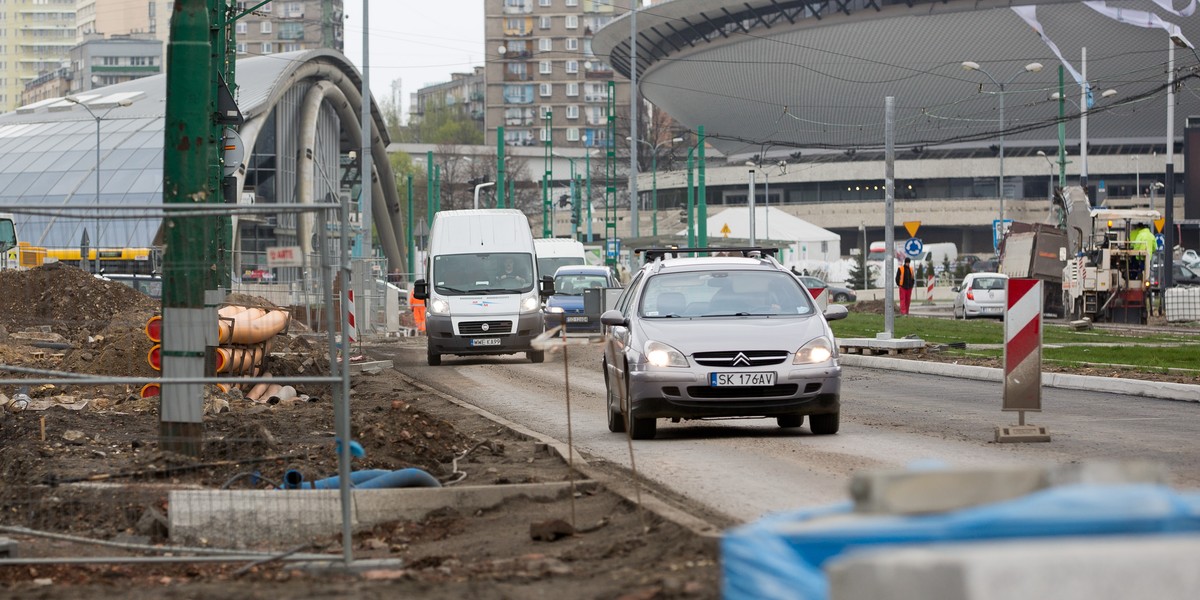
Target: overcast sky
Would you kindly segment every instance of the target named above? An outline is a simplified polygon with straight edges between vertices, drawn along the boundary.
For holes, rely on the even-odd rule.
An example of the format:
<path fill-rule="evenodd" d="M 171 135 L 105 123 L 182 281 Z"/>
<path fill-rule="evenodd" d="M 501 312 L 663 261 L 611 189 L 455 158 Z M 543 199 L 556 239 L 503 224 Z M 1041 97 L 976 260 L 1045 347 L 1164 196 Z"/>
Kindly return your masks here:
<path fill-rule="evenodd" d="M 433 2 L 419 2 L 411 0 L 377 0 L 369 4 L 370 86 L 377 103 L 386 104 L 392 96 L 392 83 L 399 79 L 401 100 L 405 116 L 408 109 L 410 95 L 426 85 L 448 81 L 452 72 L 471 72 L 472 67 L 484 65 L 484 0 L 437 0 Z M 345 54 L 361 71 L 363 31 L 362 23 L 363 0 L 345 0 Z"/>

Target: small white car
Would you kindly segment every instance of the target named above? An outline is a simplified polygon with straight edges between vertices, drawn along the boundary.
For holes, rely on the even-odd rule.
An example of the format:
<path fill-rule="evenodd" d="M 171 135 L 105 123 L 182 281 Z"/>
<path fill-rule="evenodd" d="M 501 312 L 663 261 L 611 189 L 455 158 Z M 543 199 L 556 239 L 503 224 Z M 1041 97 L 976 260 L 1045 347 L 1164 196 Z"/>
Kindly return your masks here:
<path fill-rule="evenodd" d="M 1003 318 L 1006 304 L 1006 282 L 1008 278 L 1006 274 L 991 272 L 968 273 L 960 285 L 951 289 L 957 293 L 954 299 L 953 308 L 954 318 L 990 317 Z"/>

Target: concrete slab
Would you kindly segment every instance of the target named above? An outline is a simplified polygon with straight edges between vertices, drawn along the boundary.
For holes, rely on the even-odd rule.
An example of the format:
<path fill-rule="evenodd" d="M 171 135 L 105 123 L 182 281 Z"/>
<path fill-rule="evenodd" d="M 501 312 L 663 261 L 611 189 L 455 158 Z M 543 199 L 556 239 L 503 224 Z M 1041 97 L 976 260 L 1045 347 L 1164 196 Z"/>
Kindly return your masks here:
<path fill-rule="evenodd" d="M 355 375 L 367 373 L 378 373 L 384 370 L 393 368 L 393 361 L 389 360 L 380 360 L 376 361 L 350 362 L 350 371 L 351 375 Z"/>
<path fill-rule="evenodd" d="M 851 478 L 850 491 L 856 512 L 870 514 L 924 514 L 950 511 L 1018 498 L 1039 490 L 1063 485 L 1147 483 L 1165 485 L 1169 482 L 1169 472 L 1163 464 L 1141 461 L 1094 461 L 1082 463 L 1044 467 L 1035 466 L 985 469 L 945 469 L 918 471 L 860 471 Z"/>
<path fill-rule="evenodd" d="M 904 338 L 837 338 L 835 341 L 839 348 L 840 353 L 871 355 L 876 354 L 889 354 L 893 355 L 906 352 L 924 351 L 925 343 L 922 339 Z"/>
<path fill-rule="evenodd" d="M 1046 428 L 1042 426 L 1028 425 L 1016 425 L 1012 426 L 997 426 L 995 429 L 995 437 L 994 441 L 998 443 L 1031 443 L 1050 442 L 1051 438 Z"/>
<path fill-rule="evenodd" d="M 0 558 L 19 558 L 19 554 L 18 550 L 19 546 L 15 540 L 5 537 L 0 537 Z"/>
<path fill-rule="evenodd" d="M 1057 600 L 1122 600 L 1132 598 L 1153 598 L 1157 600 L 1189 600 L 1200 597 L 1200 571 L 1194 567 L 1200 551 L 1200 535 L 1179 536 L 1139 536 L 1072 538 L 950 544 L 865 551 L 832 561 L 826 566 L 831 600 L 875 600 L 881 598 L 920 598 L 924 600 L 1025 600 L 1033 598 L 1053 598 Z"/>
<path fill-rule="evenodd" d="M 183 544 L 205 544 L 235 548 L 251 546 L 262 542 L 279 543 L 294 543 L 337 533 L 341 529 L 342 515 L 339 490 L 179 490 L 168 494 L 171 540 Z M 369 528 L 381 522 L 419 519 L 435 509 L 452 508 L 466 513 L 491 508 L 513 498 L 553 499 L 570 492 L 571 482 L 554 483 L 371 490 L 352 490 L 351 526 L 356 531 Z M 596 483 L 581 480 L 574 485 L 580 491 L 591 489 Z"/>

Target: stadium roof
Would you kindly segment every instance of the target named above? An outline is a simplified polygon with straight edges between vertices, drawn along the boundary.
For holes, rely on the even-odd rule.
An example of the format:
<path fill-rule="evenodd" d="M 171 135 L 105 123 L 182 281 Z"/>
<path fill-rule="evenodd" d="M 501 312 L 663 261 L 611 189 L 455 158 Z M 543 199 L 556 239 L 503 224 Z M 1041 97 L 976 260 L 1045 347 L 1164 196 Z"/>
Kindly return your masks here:
<path fill-rule="evenodd" d="M 1048 150 L 1057 146 L 1059 101 L 1049 99 L 1059 88 L 1059 60 L 1046 40 L 1058 46 L 1064 59 L 1079 72 L 1085 69 L 1082 49 L 1086 47 L 1086 78 L 1092 86 L 1094 103 L 1088 118 L 1088 144 L 1156 144 L 1165 148 L 1168 47 L 1170 36 L 1164 27 L 1146 28 L 1119 22 L 1080 2 L 1039 1 L 1034 12 L 1046 39 L 1005 2 L 953 0 L 852 0 L 845 2 L 666 0 L 637 12 L 639 87 L 646 98 L 691 130 L 703 124 L 712 144 L 728 155 L 811 150 L 836 152 L 879 149 L 885 145 L 885 97 L 895 97 L 894 138 L 897 150 L 992 146 L 1004 131 L 1006 148 L 1039 147 Z M 1199 56 L 1191 48 L 1176 48 L 1177 79 L 1175 137 L 1181 136 L 1186 115 L 1200 114 Z M 630 15 L 624 15 L 598 31 L 592 49 L 609 60 L 620 74 L 629 76 Z M 1200 17 L 1174 14 L 1151 0 L 1088 3 L 1099 8 L 1121 8 L 1124 16 L 1147 17 L 1129 11 L 1151 12 L 1169 27 L 1177 24 L 1184 38 L 1200 43 Z M 1064 75 L 1066 139 L 1078 145 L 1080 89 L 1068 69 Z M 1197 2 L 1176 0 L 1174 11 L 1192 15 Z M 1000 128 L 1000 83 L 1004 84 L 1004 128 Z M 963 61 L 977 62 L 986 72 L 964 70 Z M 1035 62 L 1045 65 L 1041 72 L 1026 72 L 1025 65 Z M 1100 93 L 1110 88 L 1118 93 L 1105 97 Z"/>

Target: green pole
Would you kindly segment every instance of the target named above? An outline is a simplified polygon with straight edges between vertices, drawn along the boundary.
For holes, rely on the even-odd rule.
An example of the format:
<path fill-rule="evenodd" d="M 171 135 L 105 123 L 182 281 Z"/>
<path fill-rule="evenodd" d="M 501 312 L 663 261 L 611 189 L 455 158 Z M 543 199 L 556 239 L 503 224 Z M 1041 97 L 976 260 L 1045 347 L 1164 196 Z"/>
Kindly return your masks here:
<path fill-rule="evenodd" d="M 579 225 L 579 219 L 581 215 L 580 199 L 581 185 L 578 175 L 573 173 L 572 178 L 572 215 L 573 219 L 572 232 L 572 239 L 579 240 L 581 236 Z"/>
<path fill-rule="evenodd" d="M 427 222 L 431 224 L 436 211 L 434 199 L 434 175 L 433 152 L 429 151 L 427 154 L 427 167 L 426 171 L 427 179 Z"/>
<path fill-rule="evenodd" d="M 234 31 L 229 20 L 231 16 L 223 1 L 209 0 L 210 22 L 217 25 L 210 32 L 212 42 L 210 67 L 211 87 L 215 94 L 223 75 L 231 94 L 236 94 L 234 66 L 234 50 L 236 46 L 233 40 Z M 229 288 L 231 281 L 230 256 L 233 246 L 232 218 L 228 216 L 209 216 L 210 225 L 219 234 L 211 237 L 208 259 L 216 266 L 206 274 L 209 278 L 205 289 Z M 210 201 L 215 203 L 230 202 L 236 203 L 237 199 L 225 199 L 221 197 L 223 190 L 223 152 L 218 150 L 216 159 L 210 167 L 211 186 L 215 193 Z M 209 118 L 213 139 L 224 145 L 224 126 Z"/>
<path fill-rule="evenodd" d="M 163 223 L 165 250 L 163 260 L 163 312 L 166 325 L 162 352 L 164 380 L 160 405 L 160 423 L 161 449 L 196 456 L 200 454 L 203 437 L 203 385 L 199 383 L 171 383 L 170 379 L 205 374 L 206 336 L 205 291 L 216 267 L 209 256 L 213 235 L 208 226 L 213 219 L 168 211 Z M 204 0 L 178 0 L 171 19 L 167 55 L 167 90 L 163 166 L 163 204 L 194 206 L 196 198 L 214 199 L 211 172 L 218 164 L 218 140 L 214 138 L 215 89 L 210 71 L 212 64 L 209 11 Z"/>
<path fill-rule="evenodd" d="M 687 160 L 687 247 L 695 247 L 694 222 L 693 218 L 695 202 L 695 192 L 693 174 L 694 161 L 693 157 L 694 147 L 689 149 Z"/>
<path fill-rule="evenodd" d="M 553 237 L 553 213 L 551 201 L 549 194 L 549 188 L 552 181 L 552 111 L 547 110 L 544 115 L 544 126 L 546 139 L 544 145 L 544 169 L 542 185 L 543 207 L 543 238 Z"/>
<path fill-rule="evenodd" d="M 705 134 L 704 125 L 698 126 L 698 183 L 699 187 L 698 198 L 698 215 L 697 213 L 698 242 L 701 247 L 708 247 L 707 219 L 707 208 L 705 174 L 706 165 L 705 156 Z"/>
<path fill-rule="evenodd" d="M 586 186 L 587 217 L 586 236 L 586 242 L 591 243 L 593 238 L 592 221 L 592 193 L 590 167 L 590 161 L 591 149 L 588 149 L 585 154 Z"/>
<path fill-rule="evenodd" d="M 408 254 L 407 269 L 410 274 L 415 273 L 415 259 L 414 255 L 416 250 L 415 242 L 413 238 L 414 223 L 413 222 L 413 182 L 412 175 L 407 175 L 407 209 L 406 238 L 408 245 Z"/>
<path fill-rule="evenodd" d="M 1059 187 L 1064 187 L 1066 184 L 1066 168 L 1065 115 L 1065 97 L 1064 74 L 1064 68 L 1061 64 L 1058 69 L 1059 81 L 1059 117 L 1058 130 L 1059 150 L 1058 154 L 1059 162 Z"/>
<path fill-rule="evenodd" d="M 658 208 L 657 197 L 656 168 L 657 146 L 655 146 L 652 153 L 652 208 L 653 212 L 652 221 L 652 235 L 657 238 L 658 234 Z"/>
<path fill-rule="evenodd" d="M 497 201 L 497 208 L 506 208 L 506 201 L 505 194 L 506 190 L 505 183 L 505 157 L 504 134 L 504 129 L 502 126 L 497 128 L 497 177 L 496 181 Z"/>
<path fill-rule="evenodd" d="M 434 196 L 434 206 L 435 212 L 440 212 L 441 187 L 440 165 L 435 165 L 434 169 L 435 179 L 434 187 L 435 191 Z"/>

